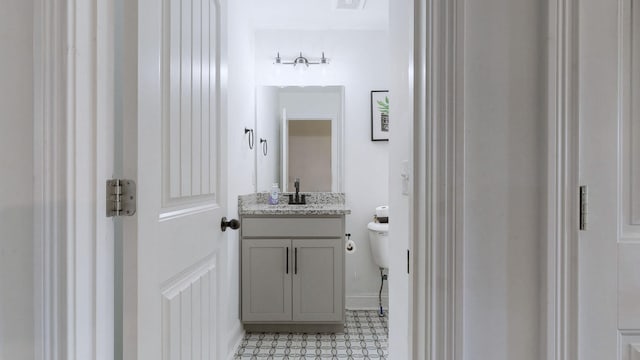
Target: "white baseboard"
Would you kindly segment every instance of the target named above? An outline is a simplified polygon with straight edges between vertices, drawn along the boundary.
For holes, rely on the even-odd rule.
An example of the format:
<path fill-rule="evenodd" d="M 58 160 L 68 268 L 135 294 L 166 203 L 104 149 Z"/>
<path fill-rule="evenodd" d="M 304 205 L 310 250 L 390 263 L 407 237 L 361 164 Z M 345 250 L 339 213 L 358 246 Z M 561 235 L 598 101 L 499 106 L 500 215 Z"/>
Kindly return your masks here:
<path fill-rule="evenodd" d="M 235 353 L 243 338 L 245 333 L 244 329 L 241 323 L 238 321 L 234 327 L 232 331 L 229 332 L 230 334 L 228 345 L 228 354 L 226 359 L 230 360 L 234 360 Z"/>
<path fill-rule="evenodd" d="M 346 301 L 345 308 L 349 310 L 378 310 L 379 306 L 378 294 L 368 294 L 366 295 L 355 295 L 346 297 Z M 388 294 L 384 293 L 383 292 L 382 297 L 383 308 L 388 311 Z"/>

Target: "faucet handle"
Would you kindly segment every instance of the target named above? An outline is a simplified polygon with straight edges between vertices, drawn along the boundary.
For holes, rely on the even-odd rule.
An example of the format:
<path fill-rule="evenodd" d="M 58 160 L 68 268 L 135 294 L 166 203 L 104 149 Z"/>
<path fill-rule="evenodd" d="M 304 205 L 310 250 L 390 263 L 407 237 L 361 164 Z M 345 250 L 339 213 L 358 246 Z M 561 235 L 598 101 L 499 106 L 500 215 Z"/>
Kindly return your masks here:
<path fill-rule="evenodd" d="M 299 198 L 295 198 L 293 194 L 288 194 L 288 204 L 293 205 L 305 205 L 306 203 L 306 196 L 305 194 L 301 194 L 300 193 Z"/>

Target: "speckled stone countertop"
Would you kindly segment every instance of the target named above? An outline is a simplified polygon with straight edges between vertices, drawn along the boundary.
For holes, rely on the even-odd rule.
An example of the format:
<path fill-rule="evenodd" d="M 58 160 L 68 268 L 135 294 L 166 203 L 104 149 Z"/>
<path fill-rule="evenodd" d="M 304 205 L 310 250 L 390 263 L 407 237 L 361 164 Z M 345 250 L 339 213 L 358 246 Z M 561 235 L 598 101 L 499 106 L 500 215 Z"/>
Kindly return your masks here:
<path fill-rule="evenodd" d="M 323 192 L 302 193 L 306 196 L 306 205 L 288 205 L 288 193 L 281 193 L 279 199 L 279 205 L 272 205 L 268 204 L 269 193 L 263 192 L 238 196 L 238 211 L 239 215 L 299 215 L 303 216 L 312 215 L 341 215 L 350 214 L 352 211 L 345 206 L 345 197 L 344 193 Z"/>

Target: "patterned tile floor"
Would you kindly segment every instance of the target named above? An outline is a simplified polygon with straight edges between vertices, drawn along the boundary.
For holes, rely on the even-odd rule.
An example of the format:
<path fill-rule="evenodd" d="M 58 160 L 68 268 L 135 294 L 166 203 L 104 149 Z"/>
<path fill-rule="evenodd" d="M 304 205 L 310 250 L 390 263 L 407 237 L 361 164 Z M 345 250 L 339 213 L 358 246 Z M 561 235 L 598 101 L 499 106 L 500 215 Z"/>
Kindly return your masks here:
<path fill-rule="evenodd" d="M 388 323 L 387 312 L 385 317 L 379 317 L 376 311 L 354 311 L 346 310 L 346 324 L 344 333 L 319 334 L 313 333 L 247 333 L 238 348 L 234 359 L 238 360 L 249 359 L 254 360 L 265 359 L 269 360 L 336 359 L 387 359 Z"/>

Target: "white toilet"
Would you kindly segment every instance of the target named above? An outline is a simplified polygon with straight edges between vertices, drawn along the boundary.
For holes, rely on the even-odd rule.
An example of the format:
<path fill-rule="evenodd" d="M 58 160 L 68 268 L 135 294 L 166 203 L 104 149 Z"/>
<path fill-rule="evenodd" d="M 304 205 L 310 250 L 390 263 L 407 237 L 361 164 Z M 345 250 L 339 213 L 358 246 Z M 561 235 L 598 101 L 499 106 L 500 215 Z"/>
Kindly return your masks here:
<path fill-rule="evenodd" d="M 379 293 L 379 311 L 378 315 L 382 317 L 385 316 L 382 301 L 382 293 L 384 281 L 388 278 L 384 271 L 389 269 L 389 265 L 388 222 L 388 206 L 381 206 L 376 208 L 376 219 L 385 222 L 378 222 L 376 221 L 368 223 L 368 228 L 371 253 L 375 264 L 379 267 L 380 271 L 381 281 Z"/>
<path fill-rule="evenodd" d="M 389 269 L 388 232 L 388 228 L 389 224 L 387 223 L 370 222 L 368 225 L 370 244 L 371 253 L 375 264 L 380 268 Z"/>

